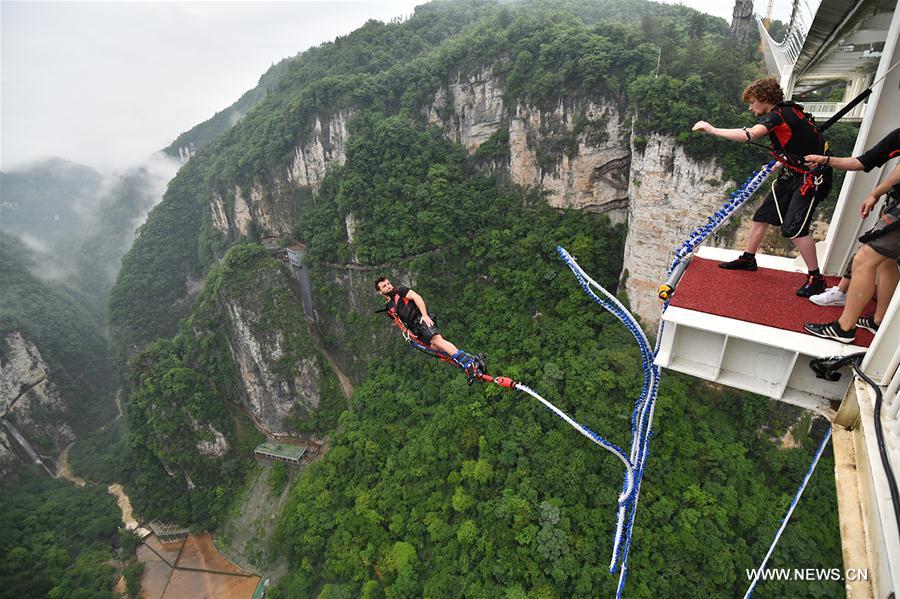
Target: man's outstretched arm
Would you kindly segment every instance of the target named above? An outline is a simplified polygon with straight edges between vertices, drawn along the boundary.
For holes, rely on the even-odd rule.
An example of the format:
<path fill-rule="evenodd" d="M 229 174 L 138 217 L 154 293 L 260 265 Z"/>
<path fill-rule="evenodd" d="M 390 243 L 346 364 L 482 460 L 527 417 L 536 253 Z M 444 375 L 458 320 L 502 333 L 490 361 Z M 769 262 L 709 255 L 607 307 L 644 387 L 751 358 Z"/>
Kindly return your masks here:
<path fill-rule="evenodd" d="M 692 131 L 703 133 L 738 142 L 745 142 L 765 136 L 769 130 L 764 125 L 760 124 L 755 125 L 749 128 L 718 128 L 705 121 L 699 121 L 693 126 Z"/>
<path fill-rule="evenodd" d="M 413 290 L 409 290 L 406 296 L 414 302 L 422 315 L 422 321 L 427 326 L 433 326 L 434 323 L 428 314 L 425 302 L 423 298 Z"/>

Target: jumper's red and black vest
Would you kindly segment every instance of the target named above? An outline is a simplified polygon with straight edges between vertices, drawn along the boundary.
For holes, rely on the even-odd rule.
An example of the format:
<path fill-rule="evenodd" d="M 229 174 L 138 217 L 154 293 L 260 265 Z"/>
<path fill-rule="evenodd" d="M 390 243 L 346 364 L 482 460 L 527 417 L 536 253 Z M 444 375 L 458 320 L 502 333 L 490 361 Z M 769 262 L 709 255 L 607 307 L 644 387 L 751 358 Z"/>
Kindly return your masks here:
<path fill-rule="evenodd" d="M 407 297 L 400 294 L 400 290 L 404 289 L 402 287 L 394 291 L 387 305 L 387 313 L 390 318 L 397 318 L 408 328 L 413 328 L 421 317 L 421 313 L 415 303 Z"/>
<path fill-rule="evenodd" d="M 760 123 L 767 127 L 769 137 L 775 152 L 798 166 L 802 166 L 802 157 L 809 154 L 824 154 L 827 148 L 824 137 L 812 117 L 803 110 L 802 106 L 790 101 L 785 101 L 777 103 L 770 112 L 763 116 Z"/>

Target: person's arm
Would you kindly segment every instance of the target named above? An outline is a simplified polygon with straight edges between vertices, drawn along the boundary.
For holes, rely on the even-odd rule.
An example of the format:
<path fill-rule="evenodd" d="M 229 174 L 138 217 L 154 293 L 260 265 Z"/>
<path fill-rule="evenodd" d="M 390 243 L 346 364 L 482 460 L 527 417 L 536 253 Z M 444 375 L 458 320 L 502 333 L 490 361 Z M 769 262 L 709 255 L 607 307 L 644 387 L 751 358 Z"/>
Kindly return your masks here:
<path fill-rule="evenodd" d="M 821 165 L 834 167 L 846 171 L 858 171 L 864 169 L 864 165 L 855 157 L 835 157 L 831 156 L 810 154 L 804 157 L 804 161 L 810 166 L 817 166 Z"/>
<path fill-rule="evenodd" d="M 860 210 L 861 217 L 866 217 L 884 194 L 888 193 L 892 187 L 900 182 L 900 164 L 898 164 L 888 176 L 866 197 L 861 205 Z"/>
<path fill-rule="evenodd" d="M 427 326 L 433 326 L 433 321 L 428 314 L 426 305 L 424 299 L 418 294 L 412 290 L 409 290 L 406 296 L 414 302 L 422 315 L 422 322 Z"/>
<path fill-rule="evenodd" d="M 718 128 L 705 121 L 699 121 L 693 126 L 692 131 L 703 133 L 738 142 L 745 142 L 765 136 L 768 132 L 767 128 L 761 124 L 754 125 L 753 127 L 732 129 Z"/>

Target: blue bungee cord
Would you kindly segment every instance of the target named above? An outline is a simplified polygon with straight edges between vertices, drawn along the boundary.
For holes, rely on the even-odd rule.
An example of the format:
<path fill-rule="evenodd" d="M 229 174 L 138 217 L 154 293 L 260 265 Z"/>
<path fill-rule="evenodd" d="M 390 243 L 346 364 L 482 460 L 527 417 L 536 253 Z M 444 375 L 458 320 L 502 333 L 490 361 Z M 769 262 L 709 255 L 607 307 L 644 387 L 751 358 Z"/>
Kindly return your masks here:
<path fill-rule="evenodd" d="M 591 299 L 616 317 L 633 335 L 641 353 L 644 378 L 642 389 L 633 409 L 631 421 L 632 443 L 629 461 L 631 465 L 624 481 L 617 512 L 616 528 L 609 572 L 620 571 L 616 594 L 617 599 L 622 596 L 627 575 L 627 560 L 631 544 L 639 494 L 646 462 L 649 455 L 649 442 L 653 435 L 652 421 L 659 389 L 660 372 L 654 361 L 659 349 L 664 323 L 661 317 L 655 345 L 651 351 L 648 339 L 635 318 L 616 297 L 592 279 L 563 247 L 559 246 L 556 251 L 573 272 L 582 288 Z M 759 188 L 772 172 L 776 162 L 771 161 L 746 179 L 740 188 L 730 194 L 729 199 L 707 219 L 706 223 L 694 229 L 687 238 L 675 251 L 673 260 L 667 272 L 669 289 L 666 295 L 660 287 L 660 295 L 664 300 L 663 313 L 668 306 L 674 287 L 694 252 L 704 241 L 724 224 Z M 593 289 L 598 290 L 605 298 L 598 296 Z"/>
<path fill-rule="evenodd" d="M 636 509 L 636 502 L 650 435 L 652 415 L 658 388 L 659 370 L 653 363 L 653 352 L 650 348 L 649 341 L 634 317 L 621 303 L 617 298 L 589 276 L 566 250 L 560 246 L 556 249 L 560 256 L 573 272 L 586 294 L 595 302 L 615 316 L 625 325 L 637 342 L 642 358 L 642 368 L 644 375 L 643 386 L 632 413 L 632 445 L 630 455 L 633 480 L 631 492 L 621 494 L 617 512 L 616 529 L 609 571 L 614 573 L 620 565 L 624 567 L 624 561 L 630 541 L 633 519 Z M 598 290 L 605 298 L 598 296 L 593 289 Z"/>

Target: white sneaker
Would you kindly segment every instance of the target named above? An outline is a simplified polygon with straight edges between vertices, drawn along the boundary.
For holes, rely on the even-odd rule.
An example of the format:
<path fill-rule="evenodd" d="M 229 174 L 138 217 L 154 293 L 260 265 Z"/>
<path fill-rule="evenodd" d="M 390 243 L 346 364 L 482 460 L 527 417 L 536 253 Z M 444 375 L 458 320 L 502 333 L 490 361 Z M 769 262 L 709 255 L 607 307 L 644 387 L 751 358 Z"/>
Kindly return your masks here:
<path fill-rule="evenodd" d="M 842 306 L 845 304 L 847 295 L 840 291 L 839 287 L 835 286 L 827 289 L 822 293 L 809 297 L 810 301 L 820 306 Z"/>

